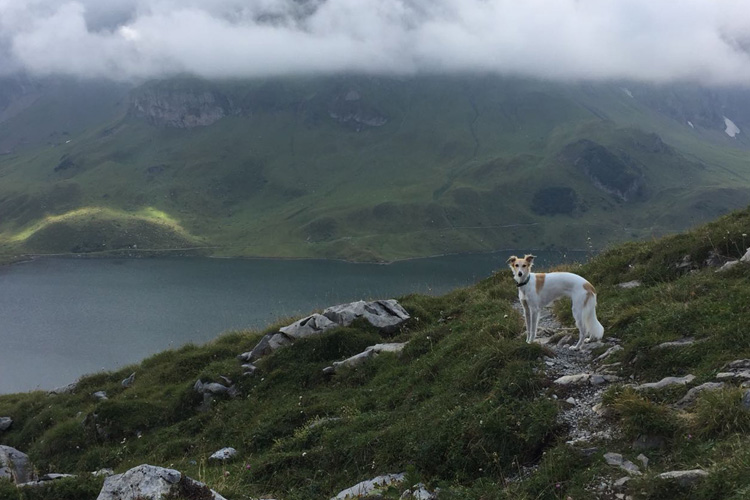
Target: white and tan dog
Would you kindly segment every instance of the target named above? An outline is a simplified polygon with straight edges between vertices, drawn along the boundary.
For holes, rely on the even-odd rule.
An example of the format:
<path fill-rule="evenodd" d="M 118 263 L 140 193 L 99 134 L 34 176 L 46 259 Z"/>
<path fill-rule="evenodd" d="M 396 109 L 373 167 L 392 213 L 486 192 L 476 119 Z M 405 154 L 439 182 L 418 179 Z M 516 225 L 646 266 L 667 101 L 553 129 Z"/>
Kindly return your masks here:
<path fill-rule="evenodd" d="M 596 316 L 596 308 L 597 300 L 595 288 L 582 277 L 573 273 L 564 272 L 542 273 L 532 273 L 531 269 L 535 255 L 525 255 L 524 259 L 512 255 L 507 261 L 511 269 L 518 288 L 519 299 L 522 305 L 527 329 L 527 343 L 534 342 L 542 309 L 548 304 L 561 297 L 566 296 L 572 299 L 572 311 L 579 334 L 578 344 L 569 348 L 573 350 L 579 349 L 585 340 L 600 340 L 603 336 L 604 330 Z"/>

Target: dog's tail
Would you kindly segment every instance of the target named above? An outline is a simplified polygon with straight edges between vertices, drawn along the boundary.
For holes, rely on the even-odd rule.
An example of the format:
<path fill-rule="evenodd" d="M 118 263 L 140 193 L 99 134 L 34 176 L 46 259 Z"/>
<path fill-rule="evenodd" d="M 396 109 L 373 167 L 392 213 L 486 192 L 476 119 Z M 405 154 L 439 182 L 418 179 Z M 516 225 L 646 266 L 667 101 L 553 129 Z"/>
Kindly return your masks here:
<path fill-rule="evenodd" d="M 596 306 L 597 302 L 596 298 L 596 294 L 592 293 L 590 297 L 586 302 L 583 313 L 584 317 L 583 319 L 588 337 L 593 340 L 599 340 L 603 338 L 604 332 L 604 328 L 598 320 L 596 314 Z"/>

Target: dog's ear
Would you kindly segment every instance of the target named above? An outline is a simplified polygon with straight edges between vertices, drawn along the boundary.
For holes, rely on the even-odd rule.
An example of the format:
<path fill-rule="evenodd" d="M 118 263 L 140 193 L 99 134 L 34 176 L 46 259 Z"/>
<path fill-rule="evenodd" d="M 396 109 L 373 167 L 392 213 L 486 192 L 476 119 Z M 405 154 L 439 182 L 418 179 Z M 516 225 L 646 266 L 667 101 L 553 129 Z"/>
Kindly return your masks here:
<path fill-rule="evenodd" d="M 534 255 L 528 254 L 526 256 L 525 254 L 524 260 L 531 265 L 532 264 L 535 257 Z"/>
<path fill-rule="evenodd" d="M 518 261 L 518 257 L 514 255 L 513 255 L 509 257 L 506 262 L 507 263 L 512 265 L 517 259 Z"/>

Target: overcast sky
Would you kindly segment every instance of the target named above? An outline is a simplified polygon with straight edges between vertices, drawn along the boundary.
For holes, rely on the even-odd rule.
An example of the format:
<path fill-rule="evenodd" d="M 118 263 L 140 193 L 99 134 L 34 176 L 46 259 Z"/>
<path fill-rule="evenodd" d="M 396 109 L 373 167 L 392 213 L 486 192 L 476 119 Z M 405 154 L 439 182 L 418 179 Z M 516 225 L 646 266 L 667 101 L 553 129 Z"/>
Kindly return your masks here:
<path fill-rule="evenodd" d="M 630 79 L 658 82 L 689 80 L 707 84 L 750 84 L 750 0 L 227 0 L 0 0 L 0 72 L 28 71 L 34 74 L 63 74 L 128 80 L 188 73 L 206 77 L 245 77 L 308 73 L 362 72 L 393 73 L 482 71 L 557 79 Z"/>

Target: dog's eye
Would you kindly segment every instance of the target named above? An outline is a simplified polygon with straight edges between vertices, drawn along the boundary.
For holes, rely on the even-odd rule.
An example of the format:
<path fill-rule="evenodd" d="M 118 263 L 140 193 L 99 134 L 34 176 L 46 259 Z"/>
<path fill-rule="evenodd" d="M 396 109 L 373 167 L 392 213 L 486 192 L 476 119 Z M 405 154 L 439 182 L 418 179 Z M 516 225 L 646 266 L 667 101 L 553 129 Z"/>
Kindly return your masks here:
<path fill-rule="evenodd" d="M 523 266 L 524 268 L 527 267 L 525 263 Z"/>

